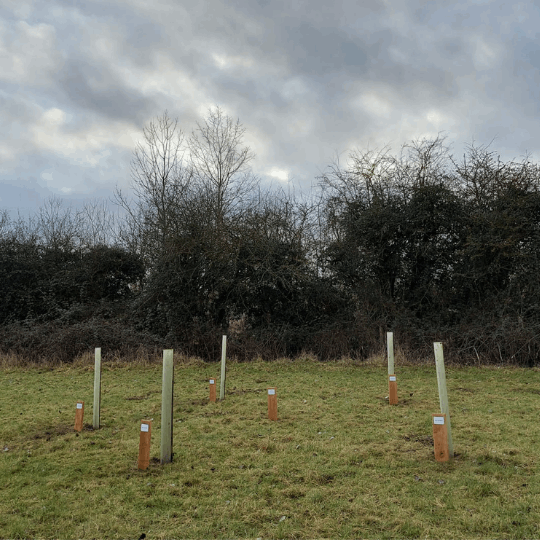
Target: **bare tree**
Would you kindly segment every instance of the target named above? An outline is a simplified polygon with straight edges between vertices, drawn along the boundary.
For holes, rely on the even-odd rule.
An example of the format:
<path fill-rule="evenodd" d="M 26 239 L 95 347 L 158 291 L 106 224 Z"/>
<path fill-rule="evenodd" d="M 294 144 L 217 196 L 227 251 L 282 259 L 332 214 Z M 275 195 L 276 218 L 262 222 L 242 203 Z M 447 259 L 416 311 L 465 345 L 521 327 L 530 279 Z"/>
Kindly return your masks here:
<path fill-rule="evenodd" d="M 13 228 L 12 221 L 10 218 L 9 213 L 6 209 L 0 210 L 0 239 L 5 239 L 12 235 L 12 230 Z"/>
<path fill-rule="evenodd" d="M 79 214 L 80 218 L 83 223 L 84 239 L 84 243 L 89 247 L 93 247 L 99 245 L 108 245 L 114 242 L 117 236 L 115 217 L 110 210 L 105 200 L 96 199 L 87 202 Z"/>
<path fill-rule="evenodd" d="M 460 191 L 468 201 L 479 207 L 490 210 L 494 201 L 511 186 L 524 191 L 536 191 L 540 187 L 538 170 L 539 166 L 530 162 L 529 155 L 525 155 L 523 161 L 519 163 L 513 161 L 505 163 L 501 161 L 500 156 L 497 151 L 490 151 L 489 148 L 495 139 L 488 144 L 478 146 L 473 142 L 467 145 L 467 154 L 463 154 L 463 161 L 459 163 L 452 159 Z"/>
<path fill-rule="evenodd" d="M 106 201 L 97 199 L 86 202 L 82 209 L 75 208 L 70 205 L 66 206 L 63 199 L 53 196 L 46 201 L 40 208 L 36 216 L 28 218 L 26 227 L 29 231 L 33 228 L 38 235 L 42 244 L 50 248 L 63 250 L 86 249 L 101 245 L 109 245 L 114 241 L 116 234 L 114 217 L 107 205 Z"/>
<path fill-rule="evenodd" d="M 184 138 L 182 130 L 177 128 L 178 120 L 172 121 L 166 110 L 163 115 L 150 123 L 148 127 L 144 129 L 145 145 L 138 143 L 131 165 L 132 187 L 136 201 L 131 201 L 117 188 L 114 201 L 126 212 L 127 217 L 121 233 L 124 242 L 140 252 L 150 252 L 161 249 L 174 231 L 176 223 L 175 215 L 190 188 L 193 178 L 193 171 L 184 166 L 182 145 Z"/>
<path fill-rule="evenodd" d="M 222 224 L 225 216 L 235 207 L 241 204 L 254 186 L 256 181 L 247 165 L 255 156 L 248 147 L 240 148 L 245 130 L 238 121 L 235 125 L 232 118 L 224 115 L 220 108 L 216 106 L 215 110 L 209 109 L 209 114 L 203 125 L 198 124 L 198 132 L 193 132 L 188 144 L 192 166 L 203 188 L 214 202 L 216 225 Z"/>
<path fill-rule="evenodd" d="M 40 208 L 35 221 L 35 226 L 43 245 L 54 250 L 71 251 L 80 247 L 83 242 L 84 231 L 79 212 L 75 210 L 70 206 L 64 206 L 64 200 L 54 196 L 46 200 Z"/>
<path fill-rule="evenodd" d="M 447 137 L 438 132 L 437 137 L 431 139 L 425 138 L 418 140 L 414 140 L 410 143 L 405 143 L 402 147 L 401 153 L 396 170 L 396 180 L 401 186 L 410 188 L 423 187 L 429 185 L 446 185 L 451 186 L 455 179 L 450 167 L 452 157 L 449 155 L 450 147 L 443 145 Z M 404 154 L 406 149 L 408 150 L 407 155 Z"/>

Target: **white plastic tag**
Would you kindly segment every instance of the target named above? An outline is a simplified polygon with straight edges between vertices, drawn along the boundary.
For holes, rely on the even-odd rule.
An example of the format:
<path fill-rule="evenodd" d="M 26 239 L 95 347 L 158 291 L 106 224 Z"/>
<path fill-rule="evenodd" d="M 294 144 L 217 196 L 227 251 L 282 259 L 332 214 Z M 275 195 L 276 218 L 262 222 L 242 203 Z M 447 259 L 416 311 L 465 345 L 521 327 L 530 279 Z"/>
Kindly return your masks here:
<path fill-rule="evenodd" d="M 434 417 L 433 418 L 433 423 L 436 425 L 444 425 L 444 417 L 440 417 L 436 416 Z"/>
<path fill-rule="evenodd" d="M 81 403 L 77 403 L 76 407 L 77 409 L 81 409 L 83 408 L 83 404 Z"/>
<path fill-rule="evenodd" d="M 275 393 L 275 389 L 268 389 L 268 395 L 275 395 L 276 391 Z"/>
<path fill-rule="evenodd" d="M 396 380 L 396 376 L 390 376 L 389 379 L 391 382 L 395 382 Z"/>
<path fill-rule="evenodd" d="M 148 432 L 149 430 L 149 425 L 147 424 L 141 424 L 141 432 Z"/>

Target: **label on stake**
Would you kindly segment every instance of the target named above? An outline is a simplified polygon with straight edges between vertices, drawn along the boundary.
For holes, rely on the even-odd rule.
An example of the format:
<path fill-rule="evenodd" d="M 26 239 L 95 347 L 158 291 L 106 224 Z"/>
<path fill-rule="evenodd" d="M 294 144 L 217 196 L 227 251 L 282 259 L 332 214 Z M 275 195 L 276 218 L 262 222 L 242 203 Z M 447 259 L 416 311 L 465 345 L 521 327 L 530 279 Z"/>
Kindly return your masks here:
<path fill-rule="evenodd" d="M 77 403 L 76 406 L 77 409 L 81 409 L 83 408 L 83 404 L 81 403 Z"/>
<path fill-rule="evenodd" d="M 268 389 L 268 395 L 275 395 L 275 389 Z"/>
<path fill-rule="evenodd" d="M 395 382 L 396 380 L 396 376 L 394 375 L 395 376 L 390 376 L 389 379 L 391 382 Z"/>
<path fill-rule="evenodd" d="M 438 425 L 444 425 L 445 422 L 443 421 L 445 420 L 444 417 L 440 416 L 434 416 L 433 419 L 433 424 Z"/>
<path fill-rule="evenodd" d="M 140 437 L 139 450 L 138 465 L 138 469 L 142 470 L 146 470 L 148 468 L 150 460 L 150 450 L 151 428 L 151 420 L 141 422 Z"/>

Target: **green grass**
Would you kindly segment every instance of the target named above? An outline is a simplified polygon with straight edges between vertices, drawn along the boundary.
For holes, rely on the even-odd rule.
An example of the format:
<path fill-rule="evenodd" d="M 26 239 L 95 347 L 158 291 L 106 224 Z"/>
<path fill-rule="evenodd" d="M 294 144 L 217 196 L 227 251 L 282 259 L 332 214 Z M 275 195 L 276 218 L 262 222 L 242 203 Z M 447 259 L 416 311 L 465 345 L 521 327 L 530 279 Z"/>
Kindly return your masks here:
<path fill-rule="evenodd" d="M 431 415 L 439 409 L 435 366 L 397 366 L 399 405 L 389 407 L 386 366 L 341 362 L 324 364 L 309 360 L 229 364 L 226 400 L 215 404 L 208 403 L 208 378 L 219 377 L 219 364 L 180 364 L 175 366 L 174 463 L 160 466 L 161 366 L 104 364 L 102 379 L 102 428 L 92 431 L 93 368 L 86 366 L 39 369 L 6 368 L 0 372 L 1 395 L 0 538 L 108 538 L 133 539 L 196 538 L 539 538 L 540 497 L 538 404 L 540 400 L 540 371 L 511 368 L 446 368 L 455 458 L 446 464 L 434 461 Z M 147 471 L 137 470 L 140 419 L 153 418 L 151 464 Z M 277 386 L 279 422 L 268 421 L 266 387 Z M 85 431 L 74 433 L 75 402 L 85 400 Z"/>

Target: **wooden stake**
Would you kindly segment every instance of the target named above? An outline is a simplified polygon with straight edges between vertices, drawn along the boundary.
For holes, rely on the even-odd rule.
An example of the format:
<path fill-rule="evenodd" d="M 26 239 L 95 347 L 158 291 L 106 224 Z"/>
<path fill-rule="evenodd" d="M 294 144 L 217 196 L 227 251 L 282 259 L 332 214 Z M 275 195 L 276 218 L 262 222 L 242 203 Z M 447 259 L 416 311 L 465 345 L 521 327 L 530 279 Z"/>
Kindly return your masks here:
<path fill-rule="evenodd" d="M 162 395 L 161 428 L 161 464 L 172 462 L 173 430 L 173 403 L 174 381 L 173 350 L 164 350 L 163 357 Z"/>
<path fill-rule="evenodd" d="M 432 414 L 434 448 L 435 458 L 437 461 L 444 462 L 449 460 L 449 454 L 448 435 L 446 419 L 446 414 Z"/>
<path fill-rule="evenodd" d="M 142 420 L 140 427 L 140 439 L 139 450 L 138 465 L 138 469 L 145 470 L 149 467 L 150 453 L 151 429 L 151 420 Z"/>
<path fill-rule="evenodd" d="M 392 375 L 395 373 L 394 366 L 394 356 L 393 337 L 393 333 L 391 332 L 387 332 L 387 346 L 388 368 L 388 375 Z"/>
<path fill-rule="evenodd" d="M 216 402 L 217 398 L 216 397 L 216 388 L 215 379 L 210 379 L 209 383 L 210 395 L 210 399 L 209 397 L 210 402 Z"/>
<path fill-rule="evenodd" d="M 100 429 L 100 413 L 101 391 L 101 348 L 95 348 L 95 358 L 94 381 L 94 390 L 93 413 L 93 429 Z"/>
<path fill-rule="evenodd" d="M 221 367 L 220 390 L 220 400 L 224 400 L 225 394 L 226 370 L 226 348 L 227 336 L 223 334 L 222 341 L 222 348 Z"/>
<path fill-rule="evenodd" d="M 274 386 L 273 388 L 268 388 L 268 415 L 269 419 L 273 421 L 277 421 L 278 417 L 277 416 L 277 390 Z"/>
<path fill-rule="evenodd" d="M 442 343 L 434 343 L 434 347 L 437 373 L 438 384 L 440 404 L 441 413 L 447 416 L 445 424 L 447 429 L 448 445 L 449 456 L 453 458 L 454 454 L 451 428 L 451 424 L 448 401 L 445 372 L 443 349 Z"/>
<path fill-rule="evenodd" d="M 396 376 L 395 374 L 391 374 L 390 376 L 389 374 L 389 404 L 392 405 L 397 405 L 398 403 L 397 390 L 397 383 Z"/>
<path fill-rule="evenodd" d="M 76 408 L 75 424 L 74 427 L 75 431 L 81 432 L 83 428 L 84 406 L 84 401 L 77 401 Z"/>

